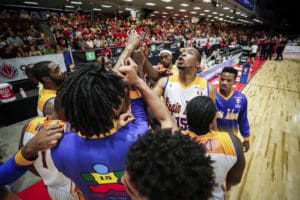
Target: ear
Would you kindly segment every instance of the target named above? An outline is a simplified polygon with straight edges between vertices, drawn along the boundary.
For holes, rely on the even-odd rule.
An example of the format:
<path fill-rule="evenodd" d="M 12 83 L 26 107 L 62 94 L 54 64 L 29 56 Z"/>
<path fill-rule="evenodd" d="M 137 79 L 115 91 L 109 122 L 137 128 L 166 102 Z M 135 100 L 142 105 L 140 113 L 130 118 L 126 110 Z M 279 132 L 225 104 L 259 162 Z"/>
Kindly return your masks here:
<path fill-rule="evenodd" d="M 43 84 L 44 83 L 50 83 L 48 82 L 52 81 L 50 77 L 48 76 L 43 76 L 41 79 Z"/>
<path fill-rule="evenodd" d="M 216 121 L 217 117 L 217 112 L 214 118 L 210 124 L 209 125 L 209 130 L 212 130 L 217 131 L 217 119 Z"/>

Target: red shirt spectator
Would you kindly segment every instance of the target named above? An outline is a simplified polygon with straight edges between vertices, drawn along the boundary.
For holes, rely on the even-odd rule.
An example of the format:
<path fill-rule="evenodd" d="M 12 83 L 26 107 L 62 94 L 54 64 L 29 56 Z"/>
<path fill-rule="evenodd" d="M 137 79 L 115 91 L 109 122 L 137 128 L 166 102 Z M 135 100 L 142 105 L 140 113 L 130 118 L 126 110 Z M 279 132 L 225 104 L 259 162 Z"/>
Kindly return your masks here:
<path fill-rule="evenodd" d="M 97 55 L 103 56 L 107 56 L 105 57 L 111 58 L 112 56 L 112 52 L 110 48 L 106 47 L 104 49 L 99 52 L 101 53 Z"/>

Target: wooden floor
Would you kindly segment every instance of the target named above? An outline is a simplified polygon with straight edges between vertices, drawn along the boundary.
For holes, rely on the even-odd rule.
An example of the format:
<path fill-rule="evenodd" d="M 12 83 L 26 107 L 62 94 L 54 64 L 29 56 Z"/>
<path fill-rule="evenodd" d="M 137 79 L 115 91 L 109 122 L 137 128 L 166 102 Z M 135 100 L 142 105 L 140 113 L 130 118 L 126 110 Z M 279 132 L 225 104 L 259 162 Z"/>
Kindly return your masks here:
<path fill-rule="evenodd" d="M 248 97 L 248 116 L 251 128 L 251 138 L 250 142 L 251 146 L 250 150 L 246 154 L 246 166 L 242 182 L 231 189 L 226 198 L 228 200 L 287 200 L 300 200 L 300 60 L 284 60 L 282 61 L 267 61 L 258 72 L 242 92 Z"/>

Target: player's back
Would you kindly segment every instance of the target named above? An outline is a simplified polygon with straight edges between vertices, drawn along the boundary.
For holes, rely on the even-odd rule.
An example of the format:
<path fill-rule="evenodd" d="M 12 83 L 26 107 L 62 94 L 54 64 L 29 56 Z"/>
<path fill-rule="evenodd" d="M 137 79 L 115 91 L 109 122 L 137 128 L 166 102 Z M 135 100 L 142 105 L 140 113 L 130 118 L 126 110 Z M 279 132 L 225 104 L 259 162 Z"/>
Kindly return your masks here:
<path fill-rule="evenodd" d="M 135 118 L 135 121 L 128 124 L 124 127 L 118 130 L 114 128 L 107 133 L 102 133 L 98 136 L 95 136 L 87 139 L 80 134 L 73 131 L 64 134 L 58 145 L 52 149 L 52 155 L 55 163 L 59 170 L 63 172 L 66 176 L 70 177 L 85 195 L 89 199 L 129 199 L 125 187 L 120 181 L 125 169 L 125 162 L 127 153 L 132 143 L 136 141 L 140 135 L 145 133 L 149 126 L 144 108 L 142 97 L 131 101 L 131 106 L 132 112 Z"/>
<path fill-rule="evenodd" d="M 70 199 L 68 200 L 78 199 L 77 194 L 73 193 L 69 193 L 74 189 L 75 186 L 70 179 L 65 176 L 60 172 L 57 169 L 52 159 L 51 154 L 51 150 L 47 150 L 45 151 L 41 151 L 38 153 L 38 157 L 33 164 L 35 169 L 41 177 L 46 185 L 50 196 L 55 200 L 59 200 Z M 59 120 L 48 120 L 48 117 L 37 117 L 30 121 L 25 130 L 24 135 L 22 140 L 23 146 L 34 137 L 42 127 L 55 123 L 60 123 L 66 131 L 70 129 L 69 124 Z"/>
<path fill-rule="evenodd" d="M 41 89 L 38 101 L 38 105 L 37 110 L 38 116 L 45 116 L 46 114 L 46 107 L 48 103 L 52 103 L 54 106 L 54 100 L 56 96 L 56 90 L 51 90 L 43 88 L 44 89 Z"/>
<path fill-rule="evenodd" d="M 230 137 L 234 137 L 226 132 L 212 131 L 206 134 L 198 136 L 198 135 L 191 133 L 190 134 L 193 138 L 193 139 L 202 144 L 205 144 L 207 150 L 207 154 L 209 154 L 214 162 L 213 164 L 215 175 L 215 179 L 216 185 L 213 191 L 213 199 L 224 199 L 224 192 L 221 185 L 225 186 L 226 177 L 230 169 L 234 166 L 237 161 L 237 151 L 235 148 L 234 140 Z"/>

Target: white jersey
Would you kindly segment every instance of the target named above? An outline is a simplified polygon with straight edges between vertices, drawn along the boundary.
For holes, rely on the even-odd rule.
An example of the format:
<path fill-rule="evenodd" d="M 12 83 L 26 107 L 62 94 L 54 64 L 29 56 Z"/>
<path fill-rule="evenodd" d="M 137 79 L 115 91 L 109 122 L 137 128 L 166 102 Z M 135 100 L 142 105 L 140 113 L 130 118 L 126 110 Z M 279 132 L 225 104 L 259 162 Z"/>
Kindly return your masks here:
<path fill-rule="evenodd" d="M 77 193 L 73 191 L 75 191 L 75 186 L 73 182 L 68 178 L 64 176 L 61 172 L 59 172 L 55 166 L 51 157 L 51 149 L 46 151 L 41 151 L 38 153 L 38 157 L 33 164 L 36 170 L 39 174 L 47 187 L 49 194 L 53 200 L 79 200 Z M 38 132 L 39 129 L 43 126 L 46 121 L 47 123 L 51 122 L 55 123 L 59 120 L 47 120 L 47 117 L 36 117 L 31 121 L 26 128 L 23 139 L 22 143 L 24 145 L 30 141 Z M 62 122 L 63 127 L 67 130 L 70 124 Z"/>
<path fill-rule="evenodd" d="M 197 76 L 193 82 L 186 86 L 182 85 L 179 81 L 179 79 L 178 75 L 173 75 L 168 77 L 163 93 L 165 103 L 174 119 L 176 120 L 177 124 L 177 126 L 181 128 L 183 130 L 187 130 L 188 126 L 187 124 L 186 111 L 186 106 L 188 102 L 192 99 L 197 96 L 207 96 L 209 95 L 209 91 L 208 84 L 207 80 Z"/>
<path fill-rule="evenodd" d="M 189 135 L 196 141 L 200 143 L 205 145 L 207 153 L 211 158 L 214 162 L 212 164 L 214 168 L 215 178 L 215 185 L 212 194 L 211 200 L 225 200 L 225 193 L 221 186 L 226 186 L 226 178 L 228 173 L 232 167 L 236 164 L 237 160 L 238 152 L 236 148 L 236 145 L 232 139 L 230 134 L 226 132 L 215 131 L 211 131 L 204 135 L 197 135 L 190 131 L 183 133 Z"/>
<path fill-rule="evenodd" d="M 39 93 L 38 105 L 37 110 L 38 116 L 44 116 L 46 115 L 45 110 L 48 103 L 52 103 L 54 106 L 54 100 L 56 96 L 56 90 L 53 90 L 42 88 L 40 92 Z"/>

